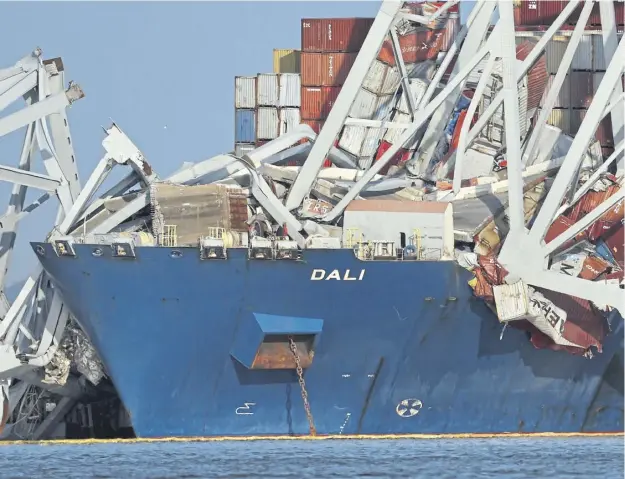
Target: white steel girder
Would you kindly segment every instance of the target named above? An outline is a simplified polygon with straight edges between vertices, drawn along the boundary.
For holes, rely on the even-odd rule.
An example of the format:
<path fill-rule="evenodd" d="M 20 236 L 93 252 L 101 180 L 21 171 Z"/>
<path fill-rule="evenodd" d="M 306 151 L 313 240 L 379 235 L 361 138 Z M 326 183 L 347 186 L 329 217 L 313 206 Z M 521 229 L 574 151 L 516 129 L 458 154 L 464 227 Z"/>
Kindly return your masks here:
<path fill-rule="evenodd" d="M 82 190 L 80 184 L 65 108 L 84 96 L 79 87 L 71 82 L 66 92 L 63 63 L 60 58 L 42 61 L 41 50 L 37 49 L 33 54 L 22 59 L 13 67 L 0 71 L 0 110 L 22 97 L 28 107 L 0 119 L 0 136 L 26 126 L 26 132 L 18 168 L 0 165 L 0 180 L 15 182 L 7 211 L 0 219 L 2 234 L 0 238 L 0 284 L 2 289 L 15 239 L 18 222 L 44 202 L 54 193 L 60 201 L 59 213 L 50 237 L 68 234 L 88 214 L 96 213 L 102 200 L 87 204 L 114 165 L 123 164 L 131 167 L 131 173 L 105 193 L 102 197 L 119 196 L 138 183 L 144 188 L 158 178 L 146 161 L 141 152 L 115 124 L 105 131 L 107 135 L 103 142 L 106 154 Z M 39 266 L 26 282 L 14 303 L 10 305 L 3 293 L 0 309 L 0 380 L 5 390 L 14 378 L 67 397 L 78 398 L 88 388 L 83 378 L 69 377 L 63 385 L 45 381 L 43 368 L 53 359 L 61 342 L 70 314 L 59 293 L 51 286 L 46 275 Z M 144 198 L 143 203 L 135 200 L 87 233 L 107 233 L 147 204 Z M 28 186 L 49 191 L 31 205 L 25 207 L 25 197 Z M 47 175 L 31 172 L 36 150 L 40 152 Z"/>
<path fill-rule="evenodd" d="M 605 58 L 608 69 L 565 159 L 559 162 L 560 169 L 536 220 L 528 232 L 525 224 L 523 205 L 523 184 L 526 166 L 532 164 L 546 126 L 546 121 L 578 45 L 594 1 L 573 0 L 569 2 L 523 61 L 517 61 L 512 5 L 510 1 L 478 2 L 472 11 L 466 26 L 462 28 L 418 105 L 408 102 L 412 115 L 412 123 L 394 124 L 383 121 L 349 118 L 348 114 L 368 71 L 385 39 L 389 38 L 397 57 L 398 43 L 394 29 L 398 19 L 428 23 L 434 18 L 406 14 L 400 1 L 383 1 L 381 8 L 332 109 L 287 197 L 286 206 L 289 211 L 296 209 L 310 192 L 330 148 L 345 124 L 389 128 L 404 128 L 404 133 L 355 183 L 347 193 L 321 220 L 325 222 L 333 222 L 339 219 L 347 205 L 365 189 L 375 175 L 404 147 L 415 141 L 414 136 L 423 125 L 428 124 L 415 155 L 407 165 L 409 173 L 421 176 L 426 172 L 435 148 L 442 136 L 468 76 L 483 58 L 488 57 L 486 70 L 493 69 L 495 61 L 500 63 L 503 86 L 494 96 L 473 127 L 466 121 L 461 128 L 460 144 L 455 156 L 454 189 L 444 200 L 452 201 L 477 187 L 461 187 L 463 161 L 467 162 L 465 153 L 502 104 L 504 108 L 505 156 L 507 160 L 510 232 L 506 238 L 499 259 L 511 274 L 510 278 L 519 278 L 530 284 L 590 300 L 598 304 L 621 308 L 623 295 L 618 285 L 604 284 L 568 277 L 547 269 L 550 255 L 576 231 L 584 228 L 621 200 L 622 192 L 611 198 L 547 247 L 542 239 L 557 213 L 576 202 L 609 165 L 618 159 L 619 178 L 622 182 L 623 92 L 619 79 L 623 72 L 623 41 L 617 48 L 613 2 L 600 2 Z M 519 107 L 518 82 L 522 81 L 545 50 L 547 44 L 576 9 L 583 5 L 582 12 L 542 111 L 523 143 L 518 114 Z M 610 111 L 617 150 L 579 191 L 577 187 L 580 166 L 600 120 Z M 456 51 L 460 52 L 449 80 L 439 94 L 435 92 Z M 485 88 L 485 82 L 481 80 L 470 104 L 468 118 L 475 111 Z M 395 59 L 402 76 L 401 87 L 406 88 L 406 70 L 400 57 Z M 488 30 L 495 7 L 499 14 L 499 18 L 489 35 Z M 436 15 L 455 2 L 446 2 Z M 519 248 L 523 248 L 524 255 L 518 255 Z M 544 170 L 545 166 L 535 165 Z"/>

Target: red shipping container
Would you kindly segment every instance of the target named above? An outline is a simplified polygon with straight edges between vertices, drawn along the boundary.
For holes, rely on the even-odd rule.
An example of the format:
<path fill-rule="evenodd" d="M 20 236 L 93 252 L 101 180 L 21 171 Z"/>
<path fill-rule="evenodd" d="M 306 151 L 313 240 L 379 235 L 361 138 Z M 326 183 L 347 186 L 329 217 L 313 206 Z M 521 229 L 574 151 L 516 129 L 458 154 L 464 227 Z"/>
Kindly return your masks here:
<path fill-rule="evenodd" d="M 545 30 L 559 15 L 569 2 L 566 0 L 560 0 L 556 1 L 550 0 L 523 0 L 516 3 L 514 7 L 514 15 L 515 25 L 520 26 L 544 26 Z M 625 25 L 624 10 L 624 5 L 622 0 L 614 1 L 616 21 L 617 25 Z M 594 6 L 588 21 L 586 25 L 595 25 L 599 26 L 601 23 L 599 6 L 596 2 Z M 584 3 L 580 1 L 580 6 L 569 16 L 564 25 L 574 25 L 579 18 L 580 13 Z"/>
<path fill-rule="evenodd" d="M 414 31 L 398 37 L 401 53 L 404 63 L 410 64 L 428 60 L 435 60 L 445 45 L 445 29 L 432 30 L 425 28 L 419 28 Z M 377 59 L 394 67 L 395 61 L 391 40 L 384 41 Z"/>
<path fill-rule="evenodd" d="M 614 258 L 621 267 L 621 268 L 625 268 L 625 237 L 623 223 L 618 228 L 614 228 L 610 233 L 603 238 L 606 244 L 610 250 Z"/>
<path fill-rule="evenodd" d="M 594 136 L 595 140 L 599 141 L 602 147 L 614 147 L 614 141 L 610 114 L 608 114 L 601 121 L 598 126 Z M 573 135 L 577 133 L 585 117 L 587 109 L 583 109 L 579 110 L 571 110 L 571 132 Z"/>
<path fill-rule="evenodd" d="M 302 52 L 358 52 L 362 45 L 373 22 L 374 18 L 316 18 L 314 19 L 301 19 L 301 28 Z"/>
<path fill-rule="evenodd" d="M 527 107 L 528 111 L 538 107 L 543 96 L 549 79 L 549 74 L 547 70 L 546 54 L 543 52 L 528 73 L 528 96 Z M 516 58 L 524 61 L 536 45 L 537 41 L 525 40 L 516 47 Z"/>
<path fill-rule="evenodd" d="M 316 120 L 302 120 L 301 123 L 310 126 L 316 134 L 320 134 L 319 133 L 324 123 L 324 121 Z"/>
<path fill-rule="evenodd" d="M 325 120 L 336 100 L 341 89 L 340 87 L 322 87 L 324 86 L 310 87 L 305 86 L 301 88 L 301 102 L 300 113 L 302 120 Z"/>
<path fill-rule="evenodd" d="M 301 53 L 301 84 L 305 86 L 341 86 L 347 77 L 356 58 L 357 53 Z"/>
<path fill-rule="evenodd" d="M 403 166 L 411 158 L 415 151 L 404 149 L 399 149 L 398 151 L 385 166 L 381 169 L 379 173 L 384 175 L 387 174 L 391 166 Z M 382 140 L 375 156 L 376 163 L 383 155 L 392 145 L 392 144 L 385 140 Z"/>

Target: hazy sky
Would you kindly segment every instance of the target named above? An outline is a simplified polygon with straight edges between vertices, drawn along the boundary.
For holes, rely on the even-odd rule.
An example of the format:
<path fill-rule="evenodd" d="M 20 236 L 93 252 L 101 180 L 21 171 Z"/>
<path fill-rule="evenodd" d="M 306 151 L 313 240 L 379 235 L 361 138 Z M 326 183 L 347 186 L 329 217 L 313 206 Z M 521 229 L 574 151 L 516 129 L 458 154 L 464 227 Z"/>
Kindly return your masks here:
<path fill-rule="evenodd" d="M 104 152 L 101 143 L 104 136 L 101 126 L 109 126 L 111 118 L 121 127 L 142 151 L 160 177 L 168 176 L 185 161 L 199 161 L 233 149 L 234 117 L 234 77 L 272 71 L 272 48 L 300 48 L 300 18 L 305 17 L 367 17 L 375 15 L 380 5 L 378 1 L 259 2 L 1 2 L 2 27 L 0 31 L 0 69 L 9 67 L 39 46 L 47 58 L 62 56 L 68 81 L 73 80 L 82 87 L 86 96 L 70 108 L 68 115 L 81 181 L 85 182 Z M 33 271 L 36 260 L 28 242 L 42 240 L 52 227 L 58 202 L 51 200 L 20 223 L 17 246 L 10 269 L 9 283 L 24 279 Z M 0 138 L 1 164 L 17 167 L 24 130 Z M 7 203 L 12 185 L 0 182 L 0 199 Z M 32 190 L 27 199 L 36 199 L 42 192 Z M 474 2 L 466 2 L 462 17 L 467 11 Z M 14 107 L 3 111 L 2 116 L 15 111 Z"/>

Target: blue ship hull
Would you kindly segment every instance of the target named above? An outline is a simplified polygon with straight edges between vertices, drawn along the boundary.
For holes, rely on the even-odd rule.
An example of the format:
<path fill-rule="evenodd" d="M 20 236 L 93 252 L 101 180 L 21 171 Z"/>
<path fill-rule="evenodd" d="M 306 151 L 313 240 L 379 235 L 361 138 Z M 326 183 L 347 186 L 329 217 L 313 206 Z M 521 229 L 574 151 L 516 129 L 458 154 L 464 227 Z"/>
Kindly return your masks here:
<path fill-rule="evenodd" d="M 246 249 L 230 249 L 227 260 L 200 260 L 197 248 L 178 248 L 182 255 L 174 258 L 170 247 L 136 247 L 136 259 L 112 257 L 107 247 L 100 257 L 93 256 L 94 245 L 74 245 L 76 257 L 59 257 L 49 243 L 35 243 L 39 259 L 96 347 L 140 437 L 293 434 L 308 434 L 308 423 L 294 369 L 264 369 L 277 361 L 255 357 L 259 344 L 271 335 L 304 334 L 313 338 L 315 350 L 311 365 L 303 372 L 314 421 L 319 434 L 501 433 L 506 432 L 623 432 L 623 321 L 604 342 L 603 352 L 590 359 L 533 347 L 524 332 L 509 327 L 500 339 L 502 328 L 491 311 L 473 295 L 467 283 L 472 274 L 452 262 L 361 262 L 348 250 L 306 250 L 301 261 L 248 260 Z M 314 270 L 339 271 L 341 280 L 310 280 Z M 343 280 L 346 269 L 354 280 Z"/>

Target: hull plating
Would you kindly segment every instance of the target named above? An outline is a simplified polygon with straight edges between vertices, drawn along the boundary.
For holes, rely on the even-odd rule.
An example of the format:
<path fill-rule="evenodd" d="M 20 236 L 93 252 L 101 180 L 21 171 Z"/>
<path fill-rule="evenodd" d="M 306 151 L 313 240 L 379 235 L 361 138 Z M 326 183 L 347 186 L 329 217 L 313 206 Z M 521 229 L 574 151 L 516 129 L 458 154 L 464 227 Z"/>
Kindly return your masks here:
<path fill-rule="evenodd" d="M 38 257 L 93 341 L 132 419 L 135 431 L 141 437 L 232 435 L 307 434 L 308 424 L 294 370 L 250 370 L 232 356 L 239 330 L 252 313 L 324 320 L 312 363 L 304 375 L 317 431 L 322 434 L 374 434 L 623 431 L 623 358 L 622 325 L 604 342 L 604 352 L 590 360 L 558 352 L 534 349 L 523 332 L 508 328 L 500 341 L 501 327 L 491 312 L 473 296 L 467 282 L 471 274 L 451 262 L 360 262 L 347 250 L 305 251 L 304 261 L 248 261 L 243 250 L 230 250 L 228 261 L 200 261 L 198 249 L 182 248 L 182 257 L 172 258 L 170 248 L 138 247 L 135 260 L 111 258 L 109 252 L 95 258 L 90 245 L 75 245 L 76 258 L 57 257 L 50 244 L 36 244 L 46 251 Z M 365 269 L 362 280 L 345 281 L 331 280 L 310 281 L 313 269 L 346 271 L 357 277 Z"/>

